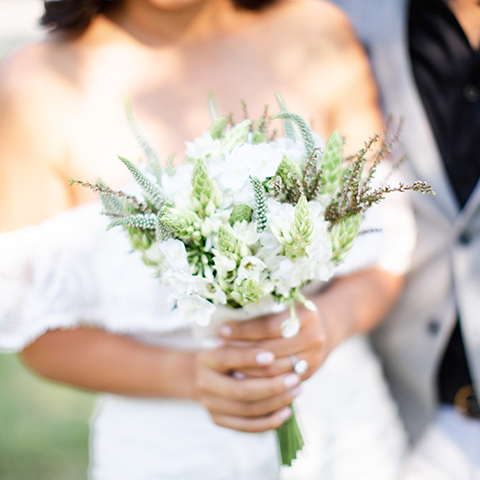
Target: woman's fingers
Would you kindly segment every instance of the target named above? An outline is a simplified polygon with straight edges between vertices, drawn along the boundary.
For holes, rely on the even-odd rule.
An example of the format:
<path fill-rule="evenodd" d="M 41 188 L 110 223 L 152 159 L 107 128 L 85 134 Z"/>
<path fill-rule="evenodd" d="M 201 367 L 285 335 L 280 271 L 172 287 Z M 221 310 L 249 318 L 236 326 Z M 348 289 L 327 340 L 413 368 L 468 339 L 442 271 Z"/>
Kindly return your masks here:
<path fill-rule="evenodd" d="M 258 432 L 276 428 L 282 424 L 291 413 L 288 407 L 296 396 L 300 393 L 299 385 L 301 380 L 299 376 L 292 372 L 271 377 L 239 378 L 227 371 L 231 369 L 237 369 L 241 363 L 249 369 L 258 364 L 258 355 L 266 351 L 260 349 L 235 347 L 224 347 L 217 350 L 199 352 L 197 359 L 197 371 L 196 380 L 197 396 L 210 412 L 215 423 L 222 426 L 248 432 Z"/>
<path fill-rule="evenodd" d="M 285 374 L 294 371 L 294 364 L 289 356 L 277 358 L 271 365 L 260 367 L 241 368 L 236 372 L 248 377 L 270 377 Z M 318 355 L 314 352 L 305 351 L 295 354 L 297 361 L 306 360 L 310 364 L 314 365 Z M 301 375 L 302 380 L 308 378 L 308 371 Z"/>
<path fill-rule="evenodd" d="M 298 386 L 277 395 L 273 396 L 266 399 L 253 402 L 242 402 L 211 394 L 206 394 L 202 399 L 202 403 L 212 412 L 225 415 L 247 417 L 257 417 L 271 414 L 291 404 L 295 397 L 299 395 L 302 387 Z"/>
<path fill-rule="evenodd" d="M 227 372 L 231 370 L 236 370 L 244 368 L 269 365 L 274 362 L 275 356 L 273 353 L 260 347 L 243 348 L 243 347 L 229 345 L 215 349 L 205 350 L 199 353 L 199 362 L 209 368 L 221 372 Z"/>
<path fill-rule="evenodd" d="M 276 338 L 281 336 L 281 328 L 282 324 L 288 317 L 288 313 L 283 313 L 281 314 L 271 315 L 260 317 L 250 320 L 238 322 L 238 321 L 229 322 L 223 325 L 219 329 L 219 335 L 225 339 L 246 340 L 252 341 L 270 338 Z"/>
<path fill-rule="evenodd" d="M 255 432 L 262 432 L 278 428 L 291 416 L 292 412 L 290 408 L 285 407 L 267 416 L 265 416 L 252 418 L 232 416 L 216 413 L 211 413 L 213 421 L 218 425 L 229 428 L 241 431 L 254 433 Z"/>
<path fill-rule="evenodd" d="M 242 402 L 250 402 L 264 400 L 284 393 L 296 387 L 301 381 L 300 377 L 294 373 L 290 373 L 274 377 L 262 377 L 239 379 L 205 368 L 198 371 L 196 385 L 201 399 L 203 395 L 212 394 L 235 401 Z"/>

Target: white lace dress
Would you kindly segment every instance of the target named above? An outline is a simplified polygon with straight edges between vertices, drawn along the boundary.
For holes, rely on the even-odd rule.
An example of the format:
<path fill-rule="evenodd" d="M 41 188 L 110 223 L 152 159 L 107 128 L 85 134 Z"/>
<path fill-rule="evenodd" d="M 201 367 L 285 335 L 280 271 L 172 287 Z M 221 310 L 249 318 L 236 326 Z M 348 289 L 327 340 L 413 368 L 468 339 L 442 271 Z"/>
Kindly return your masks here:
<path fill-rule="evenodd" d="M 355 337 L 343 343 L 312 378 L 306 381 L 296 404 L 297 415 L 307 443 L 304 453 L 292 468 L 278 469 L 278 454 L 275 433 L 247 434 L 216 426 L 203 406 L 193 401 L 131 398 L 107 394 L 101 396 L 92 420 L 90 476 L 92 480 L 271 480 L 280 478 L 300 480 L 395 480 L 400 467 L 406 438 L 394 404 L 390 397 L 378 362 L 365 337 Z M 49 329 L 67 328 L 82 324 L 91 324 L 119 334 L 132 335 L 141 341 L 182 349 L 198 348 L 187 323 L 169 300 L 169 289 L 152 277 L 136 253 L 132 253 L 121 229 L 105 232 L 106 219 L 98 214 L 99 204 L 90 204 L 71 210 L 38 226 L 0 235 L 0 351 L 15 352 Z M 377 250 L 374 240 L 360 240 L 351 261 L 370 262 L 369 253 Z"/>

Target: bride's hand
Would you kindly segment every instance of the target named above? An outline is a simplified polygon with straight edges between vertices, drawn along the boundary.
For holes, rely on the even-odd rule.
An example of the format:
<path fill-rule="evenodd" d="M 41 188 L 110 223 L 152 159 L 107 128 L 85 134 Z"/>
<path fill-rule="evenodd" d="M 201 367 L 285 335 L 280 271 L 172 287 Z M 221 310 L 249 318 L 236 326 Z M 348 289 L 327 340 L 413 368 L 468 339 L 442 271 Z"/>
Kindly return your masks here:
<path fill-rule="evenodd" d="M 309 378 L 322 364 L 331 350 L 324 318 L 319 311 L 313 312 L 298 304 L 297 311 L 301 326 L 299 333 L 290 339 L 282 337 L 282 324 L 289 316 L 288 312 L 264 316 L 252 320 L 239 322 L 229 322 L 223 325 L 219 331 L 220 336 L 225 340 L 227 345 L 252 345 L 272 352 L 275 356 L 275 361 L 268 365 L 262 366 L 250 366 L 239 370 L 246 376 L 275 376 L 293 371 L 295 361 L 304 360 L 308 362 L 308 368 L 305 373 L 301 373 L 301 380 Z"/>
<path fill-rule="evenodd" d="M 238 378 L 234 372 L 260 367 L 264 368 L 275 363 L 275 357 L 273 353 L 263 348 L 251 347 L 239 347 L 226 345 L 216 349 L 200 351 L 196 358 L 196 380 L 197 398 L 209 410 L 214 422 L 218 425 L 246 432 L 258 432 L 278 428 L 291 414 L 291 410 L 287 407 L 300 392 L 300 377 L 290 370 L 280 374 L 261 378 Z"/>

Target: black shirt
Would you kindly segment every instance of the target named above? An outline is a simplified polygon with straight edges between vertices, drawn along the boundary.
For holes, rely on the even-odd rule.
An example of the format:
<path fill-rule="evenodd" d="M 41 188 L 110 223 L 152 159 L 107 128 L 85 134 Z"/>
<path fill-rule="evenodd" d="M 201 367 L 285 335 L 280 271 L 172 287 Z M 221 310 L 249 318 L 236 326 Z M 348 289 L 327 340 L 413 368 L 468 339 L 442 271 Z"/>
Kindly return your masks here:
<path fill-rule="evenodd" d="M 461 207 L 465 205 L 480 176 L 480 51 L 474 50 L 458 21 L 444 0 L 411 0 L 409 23 L 409 31 L 410 53 L 415 80 L 440 151 L 442 158 L 452 186 Z M 469 372 L 458 322 L 444 355 L 438 376 L 439 394 L 440 400 L 452 404 L 454 397 L 460 387 L 472 383 Z"/>

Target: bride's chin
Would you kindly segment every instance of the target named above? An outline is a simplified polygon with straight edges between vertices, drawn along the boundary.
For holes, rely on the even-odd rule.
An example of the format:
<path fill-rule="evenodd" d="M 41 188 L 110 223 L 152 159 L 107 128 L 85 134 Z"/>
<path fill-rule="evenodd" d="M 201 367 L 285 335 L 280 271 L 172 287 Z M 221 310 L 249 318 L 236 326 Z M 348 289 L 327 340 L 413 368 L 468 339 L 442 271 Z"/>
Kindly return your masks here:
<path fill-rule="evenodd" d="M 204 3 L 209 0 L 147 0 L 151 5 L 160 9 L 171 11 L 180 10 L 197 5 L 198 4 Z"/>

